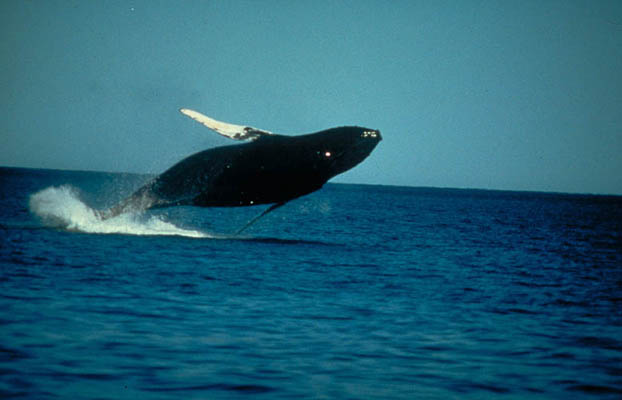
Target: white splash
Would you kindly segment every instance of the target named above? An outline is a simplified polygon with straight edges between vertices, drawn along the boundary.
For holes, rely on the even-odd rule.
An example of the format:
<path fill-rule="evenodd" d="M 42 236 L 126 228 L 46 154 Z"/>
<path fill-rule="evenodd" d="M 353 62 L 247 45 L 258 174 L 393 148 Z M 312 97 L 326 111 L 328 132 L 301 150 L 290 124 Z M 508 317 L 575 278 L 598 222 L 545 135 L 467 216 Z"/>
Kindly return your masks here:
<path fill-rule="evenodd" d="M 162 220 L 156 216 L 148 216 L 132 213 L 121 214 L 115 217 L 103 220 L 97 211 L 89 207 L 80 200 L 76 190 L 70 186 L 65 185 L 58 187 L 49 187 L 30 196 L 29 206 L 31 211 L 42 219 L 45 224 L 70 230 L 75 230 L 90 233 L 143 235 L 173 235 L 197 238 L 207 238 L 211 236 L 203 232 L 180 228 L 171 223 Z"/>

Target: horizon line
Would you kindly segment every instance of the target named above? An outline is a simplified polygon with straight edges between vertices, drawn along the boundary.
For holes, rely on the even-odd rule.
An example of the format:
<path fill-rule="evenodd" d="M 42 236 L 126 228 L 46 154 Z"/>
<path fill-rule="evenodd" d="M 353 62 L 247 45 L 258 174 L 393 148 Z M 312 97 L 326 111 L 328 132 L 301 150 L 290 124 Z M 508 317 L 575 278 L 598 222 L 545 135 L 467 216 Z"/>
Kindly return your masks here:
<path fill-rule="evenodd" d="M 552 195 L 565 195 L 588 196 L 611 197 L 622 197 L 622 194 L 608 193 L 578 192 L 549 191 L 539 190 L 509 189 L 466 187 L 434 186 L 410 185 L 397 184 L 375 183 L 341 182 L 332 182 L 330 181 L 325 184 L 342 185 L 375 186 L 414 189 L 451 190 L 458 191 L 502 192 L 543 194 Z M 54 171 L 79 172 L 87 172 L 113 174 L 148 175 L 153 176 L 158 175 L 158 173 L 117 171 L 108 171 L 84 169 L 54 168 L 31 167 L 0 165 L 0 169 L 4 168 L 9 169 L 43 170 Z"/>

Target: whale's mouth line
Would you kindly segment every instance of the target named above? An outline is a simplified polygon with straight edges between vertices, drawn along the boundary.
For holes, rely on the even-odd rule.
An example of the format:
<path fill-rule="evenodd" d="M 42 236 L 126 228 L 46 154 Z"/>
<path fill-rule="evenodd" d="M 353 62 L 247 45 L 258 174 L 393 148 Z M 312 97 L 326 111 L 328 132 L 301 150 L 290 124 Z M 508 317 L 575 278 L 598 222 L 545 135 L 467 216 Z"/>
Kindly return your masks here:
<path fill-rule="evenodd" d="M 373 142 L 369 140 L 358 140 L 345 150 L 332 154 L 331 158 L 330 167 L 338 174 L 348 170 L 352 168 L 364 160 L 371 153 L 373 149 L 382 138 L 377 138 L 377 140 Z"/>

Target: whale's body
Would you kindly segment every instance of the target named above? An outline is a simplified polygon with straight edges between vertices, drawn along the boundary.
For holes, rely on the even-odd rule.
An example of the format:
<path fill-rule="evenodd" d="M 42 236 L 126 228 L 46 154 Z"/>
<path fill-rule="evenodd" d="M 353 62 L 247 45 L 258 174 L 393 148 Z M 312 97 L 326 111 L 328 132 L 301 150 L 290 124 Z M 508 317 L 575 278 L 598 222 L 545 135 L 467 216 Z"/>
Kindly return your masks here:
<path fill-rule="evenodd" d="M 319 189 L 331 178 L 354 167 L 366 158 L 381 139 L 379 131 L 360 127 L 339 127 L 311 134 L 291 136 L 273 134 L 253 128 L 221 123 L 194 112 L 199 117 L 195 118 L 223 135 L 236 139 L 254 139 L 248 143 L 219 147 L 199 152 L 182 160 L 146 184 L 126 199 L 105 213 L 106 218 L 126 211 L 185 205 L 205 207 L 231 207 L 270 204 L 280 205 Z M 213 122 L 229 127 L 239 128 L 227 133 L 213 127 Z M 204 122 L 200 117 L 205 118 L 210 124 Z"/>

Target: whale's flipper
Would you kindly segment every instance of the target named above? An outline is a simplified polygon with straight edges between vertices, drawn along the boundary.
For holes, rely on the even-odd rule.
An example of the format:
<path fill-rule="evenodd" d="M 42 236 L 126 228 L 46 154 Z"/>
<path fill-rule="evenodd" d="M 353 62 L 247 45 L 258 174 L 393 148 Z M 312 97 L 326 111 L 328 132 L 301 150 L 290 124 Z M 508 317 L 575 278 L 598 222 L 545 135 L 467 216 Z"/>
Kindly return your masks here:
<path fill-rule="evenodd" d="M 222 135 L 235 140 L 254 140 L 264 135 L 271 135 L 273 132 L 258 129 L 253 127 L 231 124 L 215 120 L 196 111 L 184 108 L 181 108 L 180 112 L 209 128 Z"/>
<path fill-rule="evenodd" d="M 261 218 L 270 212 L 286 204 L 286 202 L 282 202 L 274 204 L 273 205 L 254 218 L 250 221 L 243 227 L 236 232 L 236 236 L 240 234 L 246 229 Z"/>

